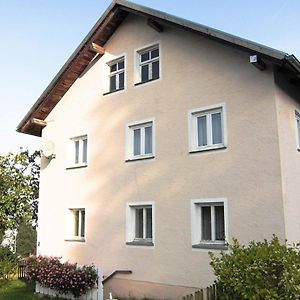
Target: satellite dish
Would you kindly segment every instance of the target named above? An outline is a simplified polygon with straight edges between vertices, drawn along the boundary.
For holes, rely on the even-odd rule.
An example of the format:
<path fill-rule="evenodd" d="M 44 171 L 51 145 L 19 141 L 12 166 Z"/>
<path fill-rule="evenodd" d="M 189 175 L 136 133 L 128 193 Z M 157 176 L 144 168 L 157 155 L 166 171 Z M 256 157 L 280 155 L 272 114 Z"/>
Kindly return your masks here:
<path fill-rule="evenodd" d="M 55 148 L 55 146 L 53 142 L 51 141 L 46 141 L 42 143 L 41 147 L 41 151 L 42 155 L 49 159 L 51 159 L 55 158 L 55 152 L 54 154 Z"/>

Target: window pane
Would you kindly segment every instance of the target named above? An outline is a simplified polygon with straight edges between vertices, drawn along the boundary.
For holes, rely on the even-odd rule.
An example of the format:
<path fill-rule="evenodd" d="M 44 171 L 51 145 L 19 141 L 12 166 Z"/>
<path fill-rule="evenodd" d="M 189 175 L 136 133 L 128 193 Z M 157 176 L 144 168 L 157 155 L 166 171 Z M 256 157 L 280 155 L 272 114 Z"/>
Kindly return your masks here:
<path fill-rule="evenodd" d="M 152 208 L 146 208 L 146 238 L 152 238 Z"/>
<path fill-rule="evenodd" d="M 117 88 L 121 89 L 124 89 L 124 72 L 123 72 L 119 74 L 119 87 Z"/>
<path fill-rule="evenodd" d="M 124 69 L 124 61 L 120 61 L 118 64 L 118 70 Z"/>
<path fill-rule="evenodd" d="M 85 212 L 83 209 L 81 212 L 81 237 L 84 237 L 85 235 Z"/>
<path fill-rule="evenodd" d="M 75 141 L 75 164 L 78 164 L 79 162 L 79 141 Z"/>
<path fill-rule="evenodd" d="M 141 54 L 141 62 L 143 62 L 149 60 L 149 52 L 148 52 Z"/>
<path fill-rule="evenodd" d="M 202 240 L 211 240 L 211 207 L 203 207 L 201 208 L 202 212 L 202 235 L 201 233 Z"/>
<path fill-rule="evenodd" d="M 152 153 L 152 126 L 148 127 L 145 127 L 145 154 L 149 154 Z"/>
<path fill-rule="evenodd" d="M 85 163 L 87 163 L 87 139 L 84 139 L 83 142 L 83 154 L 82 161 Z"/>
<path fill-rule="evenodd" d="M 158 79 L 159 77 L 159 61 L 155 61 L 157 62 L 153 62 L 152 65 L 152 79 Z"/>
<path fill-rule="evenodd" d="M 114 64 L 110 66 L 110 72 L 113 72 L 117 70 L 117 64 Z"/>
<path fill-rule="evenodd" d="M 73 211 L 74 215 L 74 236 L 79 236 L 79 211 L 77 210 L 75 210 Z"/>
<path fill-rule="evenodd" d="M 143 238 L 143 208 L 136 208 L 135 211 L 135 238 Z"/>
<path fill-rule="evenodd" d="M 135 129 L 134 132 L 134 153 L 132 154 L 136 155 L 140 155 L 141 153 L 141 129 L 139 128 L 140 129 Z"/>
<path fill-rule="evenodd" d="M 158 57 L 159 55 L 159 50 L 157 49 L 153 50 L 151 52 L 151 57 L 152 59 Z"/>
<path fill-rule="evenodd" d="M 110 78 L 110 91 L 115 91 L 116 89 L 116 75 L 112 76 Z"/>
<path fill-rule="evenodd" d="M 216 206 L 215 209 L 215 220 L 216 240 L 225 240 L 225 235 L 224 218 L 224 206 Z"/>
<path fill-rule="evenodd" d="M 149 70 L 149 66 L 147 65 L 145 65 L 141 67 L 141 81 L 144 82 L 149 80 L 149 76 L 148 72 Z"/>
<path fill-rule="evenodd" d="M 198 137 L 198 145 L 199 147 L 208 145 L 207 144 L 207 131 L 206 116 L 200 116 L 202 117 L 197 117 L 197 121 Z"/>
<path fill-rule="evenodd" d="M 218 144 L 222 143 L 222 130 L 221 117 L 221 113 L 215 113 L 213 114 L 212 115 L 212 132 L 213 144 Z"/>

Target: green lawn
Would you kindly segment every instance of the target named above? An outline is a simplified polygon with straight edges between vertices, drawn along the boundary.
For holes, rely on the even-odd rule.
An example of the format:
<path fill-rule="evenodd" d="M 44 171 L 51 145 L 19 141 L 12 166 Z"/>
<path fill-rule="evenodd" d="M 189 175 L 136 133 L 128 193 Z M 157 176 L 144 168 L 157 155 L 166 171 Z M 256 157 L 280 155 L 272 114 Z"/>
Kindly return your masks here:
<path fill-rule="evenodd" d="M 7 281 L 1 280 L 0 283 L 0 299 L 3 300 L 33 300 L 50 299 L 46 297 L 41 298 L 34 294 L 35 285 L 21 280 L 15 280 Z M 60 298 L 51 298 L 53 300 L 57 300 Z"/>

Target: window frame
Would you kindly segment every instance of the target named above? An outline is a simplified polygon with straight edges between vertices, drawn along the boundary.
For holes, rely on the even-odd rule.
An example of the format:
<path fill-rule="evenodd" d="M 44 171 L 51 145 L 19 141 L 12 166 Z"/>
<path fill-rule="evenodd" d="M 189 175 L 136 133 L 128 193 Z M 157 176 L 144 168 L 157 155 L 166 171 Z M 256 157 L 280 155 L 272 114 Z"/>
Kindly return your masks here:
<path fill-rule="evenodd" d="M 152 201 L 140 201 L 138 202 L 132 202 L 126 203 L 126 245 L 133 246 L 146 246 L 152 248 L 154 247 L 155 243 L 155 203 Z M 152 209 L 152 238 L 136 238 L 136 209 L 139 208 L 143 208 L 143 209 L 151 207 Z M 143 229 L 144 235 L 146 231 L 145 224 L 146 220 L 143 216 L 143 225 L 144 223 Z"/>
<path fill-rule="evenodd" d="M 106 63 L 109 69 L 108 76 L 108 92 L 104 94 L 108 94 L 120 91 L 125 90 L 126 84 L 126 57 L 127 56 L 123 55 Z M 110 67 L 115 64 L 117 64 L 117 69 L 118 67 L 118 63 L 120 62 L 123 61 L 124 63 L 124 68 L 120 70 L 118 69 L 115 71 L 111 72 Z M 115 90 L 111 90 L 110 82 L 110 78 L 113 76 L 116 76 L 116 88 Z M 122 88 L 119 87 L 119 75 L 120 73 L 124 73 L 124 87 Z"/>
<path fill-rule="evenodd" d="M 132 161 L 146 159 L 150 159 L 155 157 L 155 120 L 156 119 L 152 118 L 151 119 L 147 119 L 126 124 L 126 133 L 125 131 L 126 139 L 126 161 Z M 145 132 L 144 128 L 149 126 L 146 126 L 151 124 L 152 126 L 152 153 L 149 153 L 145 154 L 144 147 L 145 136 Z M 134 130 L 140 128 L 142 129 L 141 138 L 141 154 L 139 155 L 134 155 Z"/>
<path fill-rule="evenodd" d="M 227 147 L 227 128 L 226 107 L 226 103 L 220 103 L 216 104 L 189 110 L 188 113 L 188 119 L 189 141 L 189 153 L 218 149 L 223 149 Z M 221 113 L 221 117 L 222 143 L 213 144 L 212 139 L 212 123 L 211 118 L 212 114 L 217 113 Z M 207 145 L 203 146 L 198 146 L 198 129 L 197 118 L 202 116 L 206 116 L 206 123 L 207 127 L 206 129 L 207 141 Z"/>
<path fill-rule="evenodd" d="M 86 214 L 87 216 L 87 211 L 86 207 L 78 206 L 76 207 L 67 208 L 68 213 L 67 216 L 67 225 L 66 227 L 68 231 L 67 234 L 67 239 L 65 239 L 65 241 L 84 242 L 86 242 L 87 230 L 87 221 Z M 74 231 L 75 227 L 75 212 L 77 211 L 79 212 L 78 227 L 78 235 L 75 235 Z M 82 213 L 84 210 L 84 234 L 82 237 L 82 225 Z"/>
<path fill-rule="evenodd" d="M 295 126 L 296 136 L 296 140 L 297 150 L 300 151 L 300 133 L 299 135 L 300 129 L 300 112 L 297 110 L 295 110 Z"/>
<path fill-rule="evenodd" d="M 67 169 L 77 168 L 86 167 L 88 166 L 89 156 L 89 141 L 88 134 L 81 134 L 83 135 L 76 136 L 69 139 L 69 152 L 68 157 L 69 165 Z M 83 161 L 83 141 L 85 140 L 87 141 L 86 158 L 86 162 Z M 79 142 L 78 162 L 77 164 L 76 162 L 76 153 L 75 144 L 78 140 Z"/>
<path fill-rule="evenodd" d="M 228 220 L 228 209 L 227 198 L 208 198 L 204 199 L 191 199 L 191 238 L 192 248 L 224 250 L 227 249 L 226 244 L 229 239 Z M 219 206 L 223 204 L 224 210 L 224 222 L 225 240 L 216 240 L 212 238 L 215 236 L 214 225 L 214 218 L 211 219 L 211 228 L 212 240 L 202 240 L 202 223 L 201 208 L 205 206 L 210 207 L 214 206 Z M 213 214 L 213 210 L 211 210 L 211 214 Z"/>
<path fill-rule="evenodd" d="M 139 85 L 157 81 L 161 80 L 162 76 L 162 51 L 161 42 L 157 41 L 134 50 L 135 54 L 135 65 L 134 84 L 135 86 L 139 86 Z M 153 78 L 146 80 L 148 81 L 142 81 L 142 77 L 141 66 L 147 64 L 151 63 L 151 67 L 154 61 L 159 61 L 159 67 L 158 78 L 152 79 Z M 149 60 L 145 62 L 141 62 L 141 55 L 149 51 L 155 50 L 157 48 L 159 53 L 158 58 L 150 59 Z M 150 69 L 152 69 L 153 68 L 149 68 L 148 72 L 150 73 Z"/>

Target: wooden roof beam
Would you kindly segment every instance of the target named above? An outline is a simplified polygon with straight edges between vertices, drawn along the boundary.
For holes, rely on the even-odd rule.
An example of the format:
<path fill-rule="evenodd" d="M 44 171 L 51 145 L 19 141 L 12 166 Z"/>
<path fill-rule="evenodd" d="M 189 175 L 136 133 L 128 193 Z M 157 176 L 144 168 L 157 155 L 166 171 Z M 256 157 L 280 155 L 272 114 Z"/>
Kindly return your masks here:
<path fill-rule="evenodd" d="M 156 21 L 150 18 L 147 21 L 148 26 L 149 26 L 156 31 L 160 33 L 161 32 L 163 32 L 163 26 Z"/>
<path fill-rule="evenodd" d="M 35 118 L 31 118 L 31 119 L 30 123 L 38 126 L 43 127 L 47 126 L 47 122 L 43 120 Z"/>
<path fill-rule="evenodd" d="M 99 45 L 93 42 L 90 46 L 90 50 L 91 50 L 100 54 L 100 55 L 104 55 L 105 51 L 105 49 Z"/>

